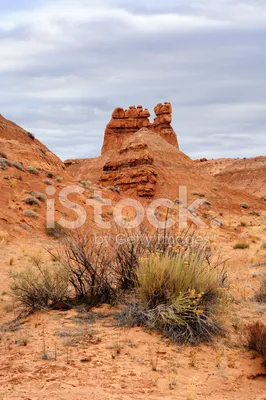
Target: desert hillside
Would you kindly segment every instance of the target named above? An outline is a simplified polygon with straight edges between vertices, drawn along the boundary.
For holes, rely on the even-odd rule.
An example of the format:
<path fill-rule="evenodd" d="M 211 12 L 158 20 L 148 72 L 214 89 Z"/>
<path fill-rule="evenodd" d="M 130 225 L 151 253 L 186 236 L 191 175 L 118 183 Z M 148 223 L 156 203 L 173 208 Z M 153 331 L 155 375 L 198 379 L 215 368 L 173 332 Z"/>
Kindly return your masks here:
<path fill-rule="evenodd" d="M 1 145 L 0 158 L 0 187 L 1 191 L 0 206 L 0 225 L 1 235 L 8 238 L 41 234 L 45 234 L 46 220 L 46 201 L 50 198 L 55 199 L 55 220 L 58 221 L 62 216 L 70 221 L 74 221 L 78 215 L 74 212 L 75 204 L 64 206 L 66 199 L 59 199 L 59 193 L 69 186 L 78 187 L 83 193 L 70 193 L 69 199 L 86 208 L 86 198 L 93 198 L 94 194 L 99 188 L 88 182 L 81 182 L 67 172 L 65 166 L 59 158 L 48 149 L 30 133 L 0 115 L 0 141 Z M 115 199 L 120 198 L 118 194 L 106 189 L 104 193 L 105 198 Z M 91 208 L 87 206 L 87 219 L 93 223 L 92 216 L 93 212 Z"/>
<path fill-rule="evenodd" d="M 237 188 L 242 190 L 243 192 L 248 193 L 261 198 L 266 198 L 266 157 L 261 157 L 238 159 L 221 159 L 204 161 L 198 164 L 200 170 L 204 173 L 210 174 L 216 178 L 220 182 L 226 183 L 228 186 Z"/>

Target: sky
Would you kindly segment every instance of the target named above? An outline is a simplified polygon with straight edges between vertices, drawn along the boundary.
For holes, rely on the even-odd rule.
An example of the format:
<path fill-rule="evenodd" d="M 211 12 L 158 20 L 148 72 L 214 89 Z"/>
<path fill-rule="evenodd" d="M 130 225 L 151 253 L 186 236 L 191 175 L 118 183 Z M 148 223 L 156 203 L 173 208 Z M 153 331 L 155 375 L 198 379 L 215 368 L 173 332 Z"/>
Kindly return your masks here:
<path fill-rule="evenodd" d="M 70 158 L 96 157 L 100 154 L 105 127 L 114 108 L 140 104 L 152 111 L 158 102 L 171 101 L 173 108 L 173 127 L 177 134 L 181 150 L 193 158 L 246 157 L 265 155 L 266 149 L 266 0 L 30 0 L 0 0 L 0 113 L 32 133 L 63 160 Z"/>

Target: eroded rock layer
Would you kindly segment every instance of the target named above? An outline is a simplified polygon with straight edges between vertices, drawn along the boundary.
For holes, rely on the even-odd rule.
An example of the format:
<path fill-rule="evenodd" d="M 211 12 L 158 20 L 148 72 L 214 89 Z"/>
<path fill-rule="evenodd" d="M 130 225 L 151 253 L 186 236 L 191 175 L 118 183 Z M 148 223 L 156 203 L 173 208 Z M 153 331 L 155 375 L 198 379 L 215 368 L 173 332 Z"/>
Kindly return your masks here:
<path fill-rule="evenodd" d="M 151 152 L 149 150 L 148 146 L 141 135 L 150 132 L 144 128 L 140 130 L 140 136 L 131 141 L 125 143 L 120 149 L 117 154 L 117 157 L 110 159 L 105 163 L 100 181 L 103 186 L 118 186 L 123 192 L 131 189 L 140 197 L 153 197 L 154 195 L 157 179 L 157 173 L 154 165 L 154 159 Z"/>
<path fill-rule="evenodd" d="M 153 124 L 149 121 L 150 114 L 149 110 L 145 109 L 141 106 L 130 106 L 129 109 L 117 108 L 112 112 L 112 117 L 105 130 L 104 141 L 102 149 L 102 154 L 113 149 L 119 150 L 122 146 L 125 140 L 142 128 L 148 128 L 161 136 L 169 143 L 178 148 L 178 144 L 175 132 L 171 126 L 172 116 L 172 107 L 170 103 L 166 102 L 163 104 L 158 104 L 154 110 L 156 117 Z"/>

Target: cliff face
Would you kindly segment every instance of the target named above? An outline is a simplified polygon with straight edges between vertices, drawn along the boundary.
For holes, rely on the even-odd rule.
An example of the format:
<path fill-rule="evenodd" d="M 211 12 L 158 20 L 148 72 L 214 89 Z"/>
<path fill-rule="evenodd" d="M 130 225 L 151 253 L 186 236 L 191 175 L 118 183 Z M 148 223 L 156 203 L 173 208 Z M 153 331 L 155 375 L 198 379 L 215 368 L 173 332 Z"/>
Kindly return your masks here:
<path fill-rule="evenodd" d="M 119 150 L 125 141 L 127 139 L 142 128 L 147 128 L 159 135 L 169 143 L 178 148 L 178 143 L 176 135 L 171 125 L 172 119 L 172 108 L 170 103 L 166 102 L 163 104 L 158 104 L 154 109 L 156 117 L 152 124 L 149 119 L 150 115 L 149 109 L 145 109 L 141 106 L 136 107 L 131 105 L 129 109 L 117 108 L 113 111 L 111 119 L 106 128 L 102 150 L 102 154 L 113 149 Z"/>
<path fill-rule="evenodd" d="M 110 157 L 103 167 L 103 171 L 100 179 L 100 183 L 105 186 L 117 186 L 123 191 L 130 191 L 141 197 L 153 197 L 154 195 L 157 181 L 157 172 L 154 166 L 154 158 L 145 139 L 153 133 L 146 128 L 142 128 L 135 134 L 127 139 L 116 153 L 115 157 Z"/>

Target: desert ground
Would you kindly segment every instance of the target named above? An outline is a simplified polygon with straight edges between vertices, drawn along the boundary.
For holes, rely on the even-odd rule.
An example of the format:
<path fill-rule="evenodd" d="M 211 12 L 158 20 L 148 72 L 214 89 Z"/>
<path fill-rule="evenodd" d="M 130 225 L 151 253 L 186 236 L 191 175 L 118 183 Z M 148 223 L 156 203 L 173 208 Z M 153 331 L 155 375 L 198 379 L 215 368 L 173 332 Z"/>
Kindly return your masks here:
<path fill-rule="evenodd" d="M 80 399 L 84 398 L 99 399 L 131 399 L 133 396 L 138 399 L 258 399 L 263 400 L 266 395 L 264 370 L 259 356 L 245 348 L 245 326 L 253 321 L 265 320 L 266 305 L 255 303 L 252 298 L 258 286 L 258 275 L 263 272 L 263 267 L 250 268 L 251 261 L 262 262 L 266 255 L 260 248 L 260 241 L 252 244 L 250 250 L 233 250 L 231 242 L 221 244 L 217 236 L 221 253 L 229 256 L 228 267 L 232 300 L 224 318 L 227 333 L 224 337 L 216 338 L 210 345 L 191 346 L 180 346 L 173 344 L 156 333 L 147 332 L 141 327 L 128 328 L 118 327 L 114 315 L 118 308 L 105 305 L 88 311 L 83 307 L 67 311 L 40 311 L 21 319 L 17 320 L 17 311 L 8 292 L 8 274 L 10 270 L 23 268 L 29 264 L 31 251 L 41 251 L 46 258 L 45 249 L 48 241 L 37 236 L 23 242 L 1 245 L 1 386 L 0 394 L 1 399 Z M 266 234 L 259 227 L 243 228 L 243 236 L 256 235 L 266 241 Z M 15 259 L 11 267 L 9 259 Z M 56 244 L 49 242 L 49 247 Z M 43 359 L 45 353 L 48 359 Z"/>

